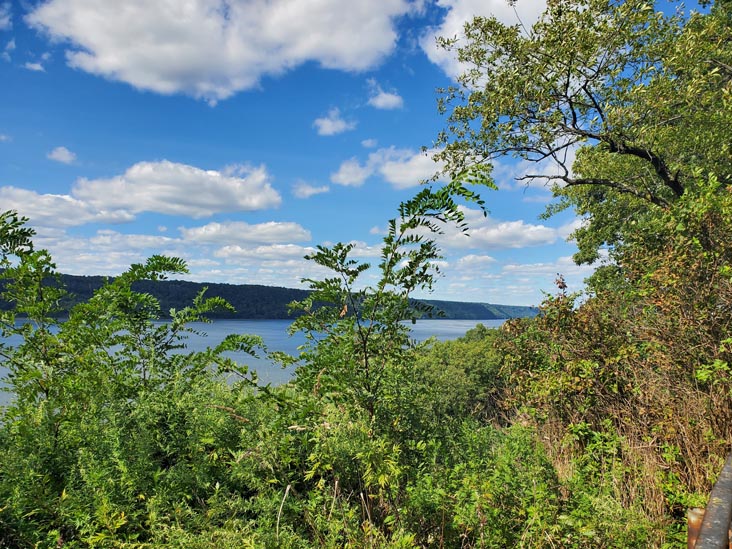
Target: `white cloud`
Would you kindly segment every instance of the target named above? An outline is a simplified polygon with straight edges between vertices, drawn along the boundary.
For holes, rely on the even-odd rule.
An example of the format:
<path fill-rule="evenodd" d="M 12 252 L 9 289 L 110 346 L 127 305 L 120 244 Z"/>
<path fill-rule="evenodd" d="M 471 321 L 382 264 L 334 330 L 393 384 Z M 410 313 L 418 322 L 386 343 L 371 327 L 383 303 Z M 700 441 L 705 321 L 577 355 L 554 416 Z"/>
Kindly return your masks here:
<path fill-rule="evenodd" d="M 297 181 L 292 188 L 292 194 L 298 198 L 305 199 L 318 194 L 326 193 L 330 190 L 327 185 L 315 187 L 303 181 Z"/>
<path fill-rule="evenodd" d="M 578 229 L 586 225 L 586 221 L 580 218 L 576 218 L 571 221 L 563 225 L 557 229 L 560 236 L 565 239 L 568 239 L 571 234 Z"/>
<path fill-rule="evenodd" d="M 402 189 L 417 186 L 424 180 L 429 179 L 438 173 L 442 166 L 433 160 L 434 150 L 416 153 L 410 150 L 387 149 L 382 158 L 378 170 L 387 182 L 397 189 Z"/>
<path fill-rule="evenodd" d="M 436 44 L 436 37 L 455 38 L 464 37 L 463 29 L 466 22 L 470 21 L 475 16 L 494 16 L 503 23 L 513 25 L 521 22 L 528 27 L 538 20 L 546 5 L 545 0 L 520 0 L 512 5 L 505 0 L 436 0 L 437 5 L 447 11 L 444 19 L 439 26 L 431 28 L 421 36 L 420 44 L 425 53 L 432 62 L 441 67 L 448 76 L 455 78 L 465 70 L 464 66 L 459 62 L 455 54 L 439 48 Z"/>
<path fill-rule="evenodd" d="M 346 132 L 352 130 L 356 127 L 356 122 L 348 121 L 342 118 L 339 108 L 333 108 L 328 112 L 327 116 L 315 120 L 313 124 L 316 127 L 318 135 L 329 136 Z"/>
<path fill-rule="evenodd" d="M 368 102 L 369 105 L 375 108 L 385 110 L 399 109 L 403 107 L 403 98 L 397 93 L 393 91 L 391 92 L 384 91 L 378 83 L 373 79 L 369 79 L 368 82 L 370 90 L 370 96 Z"/>
<path fill-rule="evenodd" d="M 231 245 L 225 246 L 216 251 L 214 256 L 229 259 L 250 258 L 258 260 L 286 260 L 296 258 L 302 258 L 306 255 L 315 251 L 313 247 L 305 247 L 292 244 L 272 244 L 270 245 L 258 246 L 251 248 L 243 247 L 239 245 Z"/>
<path fill-rule="evenodd" d="M 506 221 L 484 226 L 475 227 L 471 232 L 471 239 L 481 247 L 494 248 L 520 248 L 553 244 L 559 236 L 556 230 L 542 225 L 527 224 L 522 220 Z"/>
<path fill-rule="evenodd" d="M 423 152 L 416 152 L 410 149 L 398 149 L 394 147 L 380 149 L 370 154 L 365 164 L 361 164 L 355 157 L 343 162 L 336 173 L 331 174 L 331 181 L 335 184 L 357 186 L 362 184 L 370 177 L 378 173 L 385 181 L 397 189 L 403 189 L 417 186 L 424 180 L 430 179 L 441 170 L 441 165 L 433 161 L 434 149 Z"/>
<path fill-rule="evenodd" d="M 55 148 L 47 154 L 47 158 L 61 163 L 68 164 L 72 164 L 76 159 L 76 155 L 64 146 L 60 146 Z"/>
<path fill-rule="evenodd" d="M 490 256 L 470 254 L 460 258 L 455 266 L 461 270 L 470 270 L 483 269 L 489 266 L 494 266 L 496 263 L 496 259 Z"/>
<path fill-rule="evenodd" d="M 380 257 L 382 252 L 382 244 L 374 245 L 370 245 L 363 241 L 358 241 L 354 240 L 348 243 L 354 246 L 351 252 L 352 257 L 367 258 L 371 258 Z"/>
<path fill-rule="evenodd" d="M 369 176 L 373 173 L 373 168 L 367 165 L 363 167 L 355 157 L 342 163 L 337 172 L 331 174 L 330 179 L 333 183 L 345 186 L 361 186 Z"/>
<path fill-rule="evenodd" d="M 8 135 L 4 134 L 0 134 L 0 142 L 9 142 L 13 139 Z"/>
<path fill-rule="evenodd" d="M 41 63 L 35 63 L 27 62 L 22 66 L 25 68 L 32 71 L 37 72 L 45 72 L 45 69 Z"/>
<path fill-rule="evenodd" d="M 374 148 L 378 145 L 378 141 L 376 139 L 370 138 L 372 139 L 366 139 L 361 141 L 361 145 L 365 148 Z"/>
<path fill-rule="evenodd" d="M 271 187 L 271 179 L 265 167 L 240 166 L 230 167 L 223 171 L 203 170 L 193 166 L 165 161 L 155 162 L 141 162 L 132 166 L 122 175 L 107 179 L 88 180 L 83 178 L 76 182 L 72 190 L 73 195 L 99 209 L 121 209 L 136 214 L 144 211 L 198 218 L 212 215 L 215 213 L 265 209 L 279 205 L 282 197 Z"/>
<path fill-rule="evenodd" d="M 310 232 L 297 223 L 291 222 L 279 222 L 272 221 L 253 225 L 244 222 L 210 223 L 201 227 L 189 228 L 180 228 L 181 235 L 188 241 L 199 243 L 231 244 L 244 242 L 263 243 L 273 243 L 299 241 L 308 241 L 312 238 Z"/>
<path fill-rule="evenodd" d="M 185 258 L 186 250 L 180 239 L 170 238 L 158 235 L 136 234 L 126 234 L 106 229 L 100 230 L 88 237 L 81 237 L 70 234 L 64 230 L 40 227 L 34 242 L 40 247 L 50 251 L 60 272 L 72 274 L 116 275 L 126 270 L 133 263 L 140 263 L 152 254 L 159 253 Z M 35 225 L 32 219 L 30 224 Z"/>
<path fill-rule="evenodd" d="M 239 91 L 256 87 L 263 76 L 280 74 L 311 60 L 326 68 L 350 71 L 362 71 L 376 66 L 393 51 L 397 38 L 395 19 L 413 10 L 414 4 L 408 0 L 350 0 L 345 10 L 342 0 L 271 0 L 267 1 L 233 0 L 200 0 L 193 2 L 150 2 L 146 0 L 126 0 L 122 10 L 116 2 L 94 2 L 87 0 L 50 0 L 39 5 L 25 18 L 28 24 L 70 44 L 66 54 L 68 64 L 74 68 L 163 94 L 182 93 L 212 102 L 227 98 Z"/>
<path fill-rule="evenodd" d="M 464 214 L 469 230 L 467 235 L 453 226 L 444 227 L 445 234 L 438 237 L 438 242 L 443 246 L 460 249 L 475 249 L 479 250 L 500 249 L 513 249 L 549 245 L 553 244 L 562 237 L 562 231 L 542 225 L 529 224 L 522 220 L 506 221 L 496 220 L 490 217 L 485 217 L 481 211 L 464 207 L 460 207 Z"/>
<path fill-rule="evenodd" d="M 10 30 L 12 27 L 12 11 L 10 2 L 4 2 L 0 4 L 0 31 Z"/>
<path fill-rule="evenodd" d="M 96 235 L 89 239 L 89 243 L 96 249 L 97 253 L 103 251 L 126 250 L 141 250 L 152 249 L 159 250 L 165 247 L 181 243 L 175 239 L 168 237 L 155 235 L 133 234 L 125 234 L 111 230 L 105 229 L 97 231 Z"/>
<path fill-rule="evenodd" d="M 592 274 L 595 270 L 595 266 L 583 265 L 577 265 L 571 256 L 562 256 L 553 261 L 525 264 L 509 263 L 502 267 L 502 273 L 515 276 L 540 276 L 551 277 L 560 274 L 568 279 L 574 280 L 578 282 Z"/>
<path fill-rule="evenodd" d="M 32 226 L 53 227 L 64 227 L 80 225 L 95 222 L 117 223 L 130 221 L 134 218 L 129 212 L 114 210 L 99 209 L 84 201 L 68 195 L 46 194 L 39 194 L 33 191 L 10 186 L 0 187 L 0 201 L 5 209 L 16 209 L 20 214 L 29 218 Z"/>
<path fill-rule="evenodd" d="M 11 52 L 15 50 L 16 46 L 15 39 L 10 39 L 12 40 L 8 41 L 3 51 L 0 55 L 4 60 L 10 62 L 11 60 Z"/>
<path fill-rule="evenodd" d="M 264 167 L 234 166 L 221 171 L 205 171 L 192 166 L 163 161 L 136 163 L 122 175 L 109 179 L 88 180 L 79 178 L 68 194 L 42 194 L 11 186 L 0 187 L 0 202 L 7 209 L 14 209 L 29 218 L 34 227 L 56 228 L 76 226 L 91 223 L 123 223 L 133 221 L 139 212 L 154 212 L 198 218 L 218 213 L 262 209 L 279 205 L 281 196 L 270 186 L 269 177 Z M 295 224 L 277 226 L 298 237 L 302 237 L 304 229 Z M 270 225 L 262 224 L 248 228 L 261 236 Z"/>

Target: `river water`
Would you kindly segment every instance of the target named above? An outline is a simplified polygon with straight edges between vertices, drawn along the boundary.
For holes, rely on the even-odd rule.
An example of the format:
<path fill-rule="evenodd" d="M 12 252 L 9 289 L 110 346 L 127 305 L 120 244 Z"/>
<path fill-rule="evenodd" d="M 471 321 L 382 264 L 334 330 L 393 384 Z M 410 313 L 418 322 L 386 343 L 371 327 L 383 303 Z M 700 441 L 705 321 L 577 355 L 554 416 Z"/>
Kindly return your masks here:
<path fill-rule="evenodd" d="M 189 325 L 201 334 L 189 334 L 184 351 L 199 351 L 216 345 L 228 334 L 251 334 L 261 336 L 269 351 L 281 351 L 294 356 L 298 355 L 298 347 L 306 341 L 302 333 L 288 336 L 287 330 L 292 320 L 216 320 L 210 323 L 193 323 Z M 412 338 L 417 341 L 424 341 L 431 337 L 441 340 L 457 339 L 479 323 L 489 327 L 499 327 L 505 320 L 466 320 L 420 319 L 414 324 L 410 325 Z M 291 378 L 294 368 L 283 368 L 264 357 L 255 358 L 243 353 L 230 353 L 231 357 L 257 371 L 259 382 L 263 384 L 270 383 L 274 385 L 285 383 Z M 10 396 L 7 392 L 0 391 L 0 405 L 7 403 Z M 4 386 L 2 380 L 8 371 L 0 365 L 0 387 Z M 2 342 L 12 345 L 19 343 L 20 339 L 7 339 Z"/>

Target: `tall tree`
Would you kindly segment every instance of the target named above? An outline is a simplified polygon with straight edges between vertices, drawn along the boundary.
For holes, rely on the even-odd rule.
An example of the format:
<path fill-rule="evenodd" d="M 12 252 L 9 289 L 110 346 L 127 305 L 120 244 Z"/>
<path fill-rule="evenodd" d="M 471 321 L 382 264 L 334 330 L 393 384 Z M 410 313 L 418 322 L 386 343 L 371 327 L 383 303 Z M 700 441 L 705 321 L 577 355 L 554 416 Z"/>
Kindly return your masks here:
<path fill-rule="evenodd" d="M 729 138 L 732 119 L 732 12 L 730 2 L 702 3 L 703 12 L 684 13 L 676 3 L 647 0 L 549 0 L 545 13 L 533 27 L 504 25 L 494 18 L 477 17 L 465 26 L 465 39 L 441 39 L 442 46 L 455 52 L 465 68 L 457 86 L 444 90 L 439 107 L 449 113 L 448 127 L 438 138 L 445 151 L 440 155 L 452 173 L 479 170 L 489 172 L 493 162 L 503 157 L 517 157 L 536 165 L 535 170 L 519 177 L 526 182 L 539 179 L 551 183 L 559 202 L 549 209 L 549 214 L 571 206 L 589 222 L 574 233 L 579 247 L 578 262 L 594 262 L 601 246 L 620 244 L 627 229 L 647 215 L 667 208 L 694 186 L 699 173 L 715 173 L 721 188 L 732 184 L 732 151 Z"/>

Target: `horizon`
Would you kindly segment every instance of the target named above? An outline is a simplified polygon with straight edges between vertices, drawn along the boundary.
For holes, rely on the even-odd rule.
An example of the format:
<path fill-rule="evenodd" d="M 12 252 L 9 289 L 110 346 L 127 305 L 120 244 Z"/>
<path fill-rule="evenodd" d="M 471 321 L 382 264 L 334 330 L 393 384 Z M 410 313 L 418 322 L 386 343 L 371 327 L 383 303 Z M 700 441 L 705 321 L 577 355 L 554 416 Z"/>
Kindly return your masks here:
<path fill-rule="evenodd" d="M 300 287 L 280 286 L 252 283 L 235 283 L 223 282 L 201 281 L 195 281 L 182 278 L 166 278 L 166 279 L 155 281 L 164 283 L 169 282 L 183 282 L 207 286 L 208 285 L 250 286 L 279 289 L 292 290 L 307 292 L 313 291 L 308 288 Z M 448 302 L 464 304 L 471 304 L 486 305 L 500 307 L 522 307 L 534 309 L 538 309 L 538 306 L 528 305 L 520 305 L 509 303 L 502 303 L 458 300 L 450 300 L 434 298 L 430 295 L 427 297 L 409 297 L 412 299 L 423 301 Z M 74 275 L 66 273 L 58 273 L 62 276 L 105 278 L 109 277 L 106 275 L 91 274 L 83 275 Z"/>

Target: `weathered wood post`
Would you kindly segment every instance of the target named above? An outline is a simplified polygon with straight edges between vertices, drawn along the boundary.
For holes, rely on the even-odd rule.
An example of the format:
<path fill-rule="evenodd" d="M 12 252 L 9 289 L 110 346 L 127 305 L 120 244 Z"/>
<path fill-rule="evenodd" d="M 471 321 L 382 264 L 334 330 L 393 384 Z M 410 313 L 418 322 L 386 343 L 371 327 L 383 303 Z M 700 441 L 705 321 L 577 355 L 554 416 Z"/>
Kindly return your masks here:
<path fill-rule="evenodd" d="M 691 527 L 689 531 L 689 547 L 696 549 L 728 549 L 730 545 L 730 536 L 729 531 L 732 520 L 732 452 L 728 457 L 719 477 L 712 490 L 701 525 L 701 528 L 694 544 L 691 539 Z"/>

